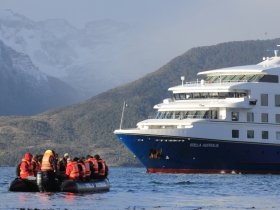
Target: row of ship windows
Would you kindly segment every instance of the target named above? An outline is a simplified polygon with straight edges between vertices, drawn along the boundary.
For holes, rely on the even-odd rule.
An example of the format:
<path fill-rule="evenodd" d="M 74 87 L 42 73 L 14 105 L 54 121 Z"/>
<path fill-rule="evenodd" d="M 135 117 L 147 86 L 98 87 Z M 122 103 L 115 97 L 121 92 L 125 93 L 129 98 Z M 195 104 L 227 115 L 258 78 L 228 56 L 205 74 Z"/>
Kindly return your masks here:
<path fill-rule="evenodd" d="M 268 75 L 254 74 L 256 75 L 250 74 L 252 75 L 229 75 L 213 76 L 209 76 L 205 78 L 206 82 L 210 83 L 214 83 L 231 82 L 263 82 L 278 83 L 279 78 L 278 77 L 277 75 Z"/>
<path fill-rule="evenodd" d="M 247 93 L 245 92 L 202 92 L 200 93 L 179 93 L 173 94 L 173 98 L 176 100 L 183 100 L 200 99 L 204 99 L 215 98 L 219 99 L 232 98 L 243 98 L 247 96 Z M 269 104 L 269 95 L 267 94 L 261 94 L 260 98 L 261 100 L 261 106 L 268 106 Z M 280 107 L 280 95 L 276 94 L 274 97 L 275 101 L 275 105 L 276 107 Z"/>
<path fill-rule="evenodd" d="M 268 123 L 269 121 L 269 117 L 268 113 L 261 113 L 261 122 L 264 123 Z M 254 113 L 252 112 L 247 112 L 247 122 L 254 122 L 255 120 Z M 239 121 L 239 112 L 232 112 L 231 115 L 231 120 L 234 121 Z M 275 114 L 275 121 L 273 122 L 278 123 L 280 124 L 280 114 Z"/>
<path fill-rule="evenodd" d="M 247 138 L 249 139 L 253 139 L 255 138 L 255 134 L 254 130 L 247 130 Z M 267 131 L 261 131 L 262 140 L 263 139 L 269 139 L 269 132 Z M 239 130 L 232 130 L 232 138 L 239 138 Z M 276 140 L 280 140 L 280 131 L 277 131 L 276 134 Z"/>
<path fill-rule="evenodd" d="M 199 99 L 204 99 L 215 98 L 219 99 L 232 98 L 242 98 L 247 96 L 247 93 L 243 92 L 199 92 L 197 93 L 179 93 L 173 94 L 174 99 L 177 100 L 182 100 Z"/>
<path fill-rule="evenodd" d="M 218 117 L 217 111 L 215 110 L 210 110 L 208 111 L 172 111 L 168 111 L 164 112 L 164 111 L 157 112 L 156 117 L 156 119 L 196 119 L 194 118 L 201 119 L 217 119 Z"/>
<path fill-rule="evenodd" d="M 269 95 L 267 94 L 261 94 L 261 106 L 269 106 Z M 274 97 L 275 105 L 276 107 L 280 107 L 280 95 L 276 94 Z"/>

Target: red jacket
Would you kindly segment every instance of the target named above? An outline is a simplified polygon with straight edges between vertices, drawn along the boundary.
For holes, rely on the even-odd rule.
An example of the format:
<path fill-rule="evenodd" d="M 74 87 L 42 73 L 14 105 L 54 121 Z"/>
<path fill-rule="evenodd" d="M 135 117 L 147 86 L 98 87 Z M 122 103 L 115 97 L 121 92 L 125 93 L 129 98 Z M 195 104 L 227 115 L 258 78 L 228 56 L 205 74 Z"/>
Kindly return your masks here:
<path fill-rule="evenodd" d="M 24 157 L 21 162 L 20 167 L 20 177 L 24 179 L 25 179 L 29 176 L 34 176 L 33 169 L 31 162 L 32 156 L 30 153 L 26 153 L 24 156 Z"/>
<path fill-rule="evenodd" d="M 99 166 L 98 170 L 99 168 L 98 173 L 98 175 L 101 177 L 106 177 L 108 173 L 108 167 L 105 162 L 104 160 L 100 159 L 98 160 L 97 161 Z"/>
<path fill-rule="evenodd" d="M 89 158 L 88 161 L 91 165 L 92 163 L 93 171 L 91 171 L 92 175 L 94 175 L 92 174 L 98 175 L 98 163 L 96 159 L 97 158 Z"/>
<path fill-rule="evenodd" d="M 78 163 L 76 161 L 72 161 L 67 163 L 66 171 L 65 173 L 68 178 L 72 180 L 78 180 L 79 178 L 80 173 L 79 172 Z"/>
<path fill-rule="evenodd" d="M 86 171 L 85 172 L 85 177 L 88 178 L 90 177 L 91 173 L 89 160 L 85 160 L 84 163 Z"/>

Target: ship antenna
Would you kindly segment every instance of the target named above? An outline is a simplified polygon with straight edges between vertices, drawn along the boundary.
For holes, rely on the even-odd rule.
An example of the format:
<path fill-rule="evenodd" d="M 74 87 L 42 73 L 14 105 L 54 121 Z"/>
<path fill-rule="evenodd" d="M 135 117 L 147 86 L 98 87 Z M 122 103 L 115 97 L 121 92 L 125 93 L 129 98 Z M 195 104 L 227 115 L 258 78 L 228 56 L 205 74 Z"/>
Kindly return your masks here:
<path fill-rule="evenodd" d="M 121 118 L 120 125 L 120 130 L 122 130 L 122 126 L 124 113 L 125 107 L 127 107 L 127 105 L 125 101 L 124 101 L 123 105 Z"/>
<path fill-rule="evenodd" d="M 274 50 L 275 57 L 278 57 L 278 51 L 280 50 Z M 277 47 L 280 47 L 280 45 L 277 45 Z"/>
<path fill-rule="evenodd" d="M 185 76 L 181 76 L 182 86 L 184 85 Z"/>
<path fill-rule="evenodd" d="M 275 57 L 278 57 L 278 51 L 280 50 L 274 50 Z"/>

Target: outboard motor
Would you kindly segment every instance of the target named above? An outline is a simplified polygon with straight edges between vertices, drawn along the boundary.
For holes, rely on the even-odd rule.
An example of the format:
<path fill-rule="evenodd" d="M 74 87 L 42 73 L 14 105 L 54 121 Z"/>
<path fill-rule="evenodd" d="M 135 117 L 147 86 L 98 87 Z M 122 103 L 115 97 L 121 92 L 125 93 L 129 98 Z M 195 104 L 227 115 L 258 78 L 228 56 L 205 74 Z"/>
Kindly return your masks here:
<path fill-rule="evenodd" d="M 38 171 L 37 173 L 36 180 L 39 191 L 42 192 L 44 191 L 43 184 L 42 185 L 43 181 L 43 175 L 42 171 Z"/>

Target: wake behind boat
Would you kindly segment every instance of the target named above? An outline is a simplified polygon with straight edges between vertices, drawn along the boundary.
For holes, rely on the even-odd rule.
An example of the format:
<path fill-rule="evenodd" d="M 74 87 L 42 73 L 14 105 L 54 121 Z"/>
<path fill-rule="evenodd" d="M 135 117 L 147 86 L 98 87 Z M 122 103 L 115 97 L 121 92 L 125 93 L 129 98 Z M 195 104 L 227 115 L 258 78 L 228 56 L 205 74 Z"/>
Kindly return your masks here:
<path fill-rule="evenodd" d="M 198 79 L 194 82 L 184 82 L 185 77 L 181 77 L 182 84 L 168 89 L 172 92 L 172 98 L 164 99 L 162 103 L 154 106 L 158 114 L 152 119 L 148 119 L 138 123 L 135 129 L 120 129 L 113 132 L 119 138 L 150 172 L 186 173 L 265 173 L 280 174 L 280 96 L 279 92 L 280 58 L 275 50 L 275 57 L 265 58 L 263 62 L 256 65 L 241 66 L 205 71 L 197 74 L 203 79 Z"/>

